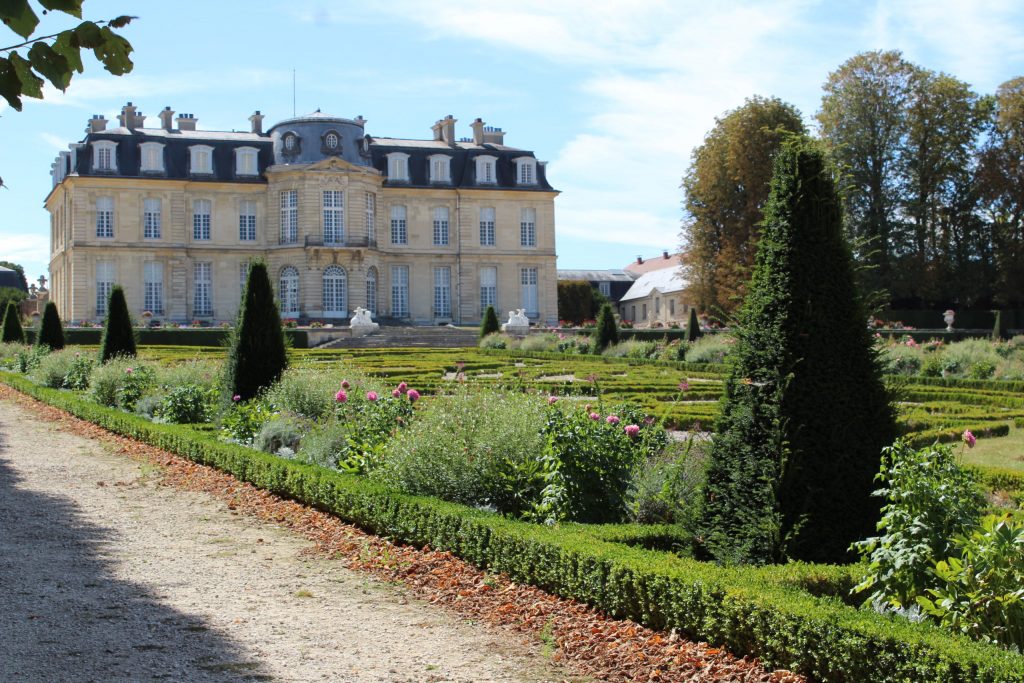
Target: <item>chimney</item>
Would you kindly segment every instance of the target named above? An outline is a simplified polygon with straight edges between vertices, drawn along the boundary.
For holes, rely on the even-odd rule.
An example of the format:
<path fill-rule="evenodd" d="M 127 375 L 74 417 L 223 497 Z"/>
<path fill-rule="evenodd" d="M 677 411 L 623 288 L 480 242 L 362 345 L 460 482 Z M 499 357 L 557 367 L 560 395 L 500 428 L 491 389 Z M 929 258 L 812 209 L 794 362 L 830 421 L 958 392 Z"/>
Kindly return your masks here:
<path fill-rule="evenodd" d="M 102 114 L 96 114 L 91 117 L 88 123 L 88 132 L 93 133 L 104 132 L 106 129 L 107 121 Z"/>
<path fill-rule="evenodd" d="M 432 125 L 433 141 L 441 141 L 443 138 L 442 128 L 443 130 L 443 124 L 441 120 L 439 120 Z"/>
<path fill-rule="evenodd" d="M 663 259 L 667 260 L 670 258 L 668 250 L 663 250 Z"/>
<path fill-rule="evenodd" d="M 492 144 L 503 145 L 504 133 L 502 129 L 497 127 L 485 126 L 483 129 L 483 142 Z"/>
<path fill-rule="evenodd" d="M 262 135 L 263 134 L 262 123 L 264 117 L 258 109 L 249 118 L 251 125 L 251 133 Z"/>
<path fill-rule="evenodd" d="M 643 257 L 639 255 L 638 254 L 636 261 L 637 265 L 642 265 L 644 262 Z"/>
<path fill-rule="evenodd" d="M 146 117 L 142 115 L 132 103 L 128 102 L 122 109 L 118 118 L 121 126 L 131 130 L 138 128 L 142 128 Z"/>
<path fill-rule="evenodd" d="M 165 131 L 173 131 L 173 121 L 174 113 L 168 105 L 160 112 L 159 117 L 161 121 L 161 126 Z"/>
<path fill-rule="evenodd" d="M 178 116 L 176 120 L 178 131 L 195 131 L 196 129 L 197 119 L 191 114 L 183 113 Z"/>
<path fill-rule="evenodd" d="M 477 118 L 470 124 L 473 132 L 473 142 L 477 145 L 482 145 L 484 141 L 484 127 L 485 125 L 481 118 Z"/>
<path fill-rule="evenodd" d="M 449 145 L 454 145 L 456 141 L 455 134 L 455 127 L 456 119 L 454 119 L 453 115 L 449 114 L 440 122 L 442 126 L 442 140 Z"/>

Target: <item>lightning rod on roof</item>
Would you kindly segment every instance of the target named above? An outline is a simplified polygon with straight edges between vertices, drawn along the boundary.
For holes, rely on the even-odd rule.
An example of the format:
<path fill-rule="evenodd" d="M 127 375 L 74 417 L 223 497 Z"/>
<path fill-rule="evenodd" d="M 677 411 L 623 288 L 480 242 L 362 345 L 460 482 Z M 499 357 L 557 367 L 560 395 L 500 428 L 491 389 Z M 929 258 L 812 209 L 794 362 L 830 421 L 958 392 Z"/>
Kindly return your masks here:
<path fill-rule="evenodd" d="M 293 69 L 293 117 L 297 116 L 296 115 L 296 71 L 297 70 Z"/>

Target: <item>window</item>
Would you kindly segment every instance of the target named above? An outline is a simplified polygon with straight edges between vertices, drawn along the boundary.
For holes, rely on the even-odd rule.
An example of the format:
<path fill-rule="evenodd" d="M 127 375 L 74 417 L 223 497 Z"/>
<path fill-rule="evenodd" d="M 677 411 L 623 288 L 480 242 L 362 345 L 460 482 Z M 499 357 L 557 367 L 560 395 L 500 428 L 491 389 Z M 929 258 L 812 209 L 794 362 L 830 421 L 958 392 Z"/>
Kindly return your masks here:
<path fill-rule="evenodd" d="M 409 266 L 391 266 L 391 281 L 392 285 L 391 300 L 391 315 L 396 318 L 405 318 L 409 317 Z"/>
<path fill-rule="evenodd" d="M 444 318 L 451 318 L 451 301 L 450 270 L 449 266 L 434 267 L 434 313 L 435 317 Z"/>
<path fill-rule="evenodd" d="M 405 205 L 395 205 L 391 207 L 391 243 L 397 245 L 403 245 L 408 243 L 407 220 L 407 210 Z"/>
<path fill-rule="evenodd" d="M 607 281 L 603 281 L 598 283 L 598 290 L 600 294 L 606 297 L 611 297 L 611 289 L 610 285 L 611 283 Z"/>
<path fill-rule="evenodd" d="M 144 263 L 144 301 L 143 306 L 145 311 L 149 311 L 155 315 L 163 315 L 163 263 L 159 262 L 150 262 L 148 261 Z"/>
<path fill-rule="evenodd" d="M 365 215 L 368 245 L 373 246 L 376 244 L 375 228 L 375 216 L 376 198 L 375 193 L 367 192 L 365 196 L 366 200 Z"/>
<path fill-rule="evenodd" d="M 146 198 L 143 203 L 143 225 L 144 229 L 143 236 L 146 239 L 161 239 L 161 233 L 162 203 L 160 198 Z"/>
<path fill-rule="evenodd" d="M 344 244 L 345 240 L 344 233 L 344 225 L 343 190 L 324 190 L 322 194 L 323 229 L 324 244 Z"/>
<path fill-rule="evenodd" d="M 518 185 L 536 185 L 536 160 L 530 157 L 521 157 L 515 159 L 516 167 L 516 181 Z"/>
<path fill-rule="evenodd" d="M 482 267 L 480 270 L 480 289 L 481 315 L 484 315 L 488 306 L 492 306 L 497 310 L 497 293 L 496 289 L 497 285 L 497 267 Z"/>
<path fill-rule="evenodd" d="M 325 136 L 324 141 L 325 147 L 331 150 L 336 150 L 339 146 L 340 140 L 338 135 L 334 132 L 330 132 Z"/>
<path fill-rule="evenodd" d="M 114 237 L 113 219 L 114 213 L 113 197 L 99 197 L 96 201 L 96 236 L 99 238 L 110 238 Z"/>
<path fill-rule="evenodd" d="M 496 184 L 496 164 L 497 158 L 492 156 L 484 155 L 476 157 L 476 178 L 478 184 Z"/>
<path fill-rule="evenodd" d="M 366 307 L 372 315 L 376 315 L 377 311 L 377 286 L 378 282 L 377 269 L 372 266 L 367 270 L 366 291 Z"/>
<path fill-rule="evenodd" d="M 532 208 L 524 208 L 521 212 L 521 246 L 532 247 L 536 247 L 536 211 Z"/>
<path fill-rule="evenodd" d="M 645 303 L 643 304 L 642 305 L 642 320 L 646 321 L 648 317 L 647 304 Z"/>
<path fill-rule="evenodd" d="M 538 270 L 534 267 L 527 268 L 521 268 L 521 305 L 526 311 L 528 317 L 538 317 Z"/>
<path fill-rule="evenodd" d="M 205 145 L 195 145 L 190 147 L 190 170 L 191 174 L 212 174 L 213 170 L 212 165 L 212 156 L 213 148 Z"/>
<path fill-rule="evenodd" d="M 198 316 L 212 316 L 213 312 L 212 307 L 212 264 L 209 262 L 195 262 L 193 265 L 193 278 L 194 282 L 193 293 L 193 315 Z"/>
<path fill-rule="evenodd" d="M 164 146 L 162 143 L 150 142 L 140 144 L 141 163 L 139 169 L 143 172 L 164 172 L 164 157 L 163 152 Z"/>
<path fill-rule="evenodd" d="M 435 183 L 450 183 L 450 158 L 446 155 L 433 155 L 429 157 L 430 171 L 430 182 Z"/>
<path fill-rule="evenodd" d="M 97 316 L 106 315 L 108 300 L 115 281 L 115 268 L 113 262 L 109 262 L 101 261 L 96 263 L 96 312 Z"/>
<path fill-rule="evenodd" d="M 289 244 L 297 242 L 298 224 L 298 208 L 297 204 L 298 194 L 297 190 L 288 190 L 280 192 L 280 212 L 281 216 L 280 239 L 280 244 Z"/>
<path fill-rule="evenodd" d="M 97 141 L 93 143 L 93 172 L 116 172 L 117 168 L 116 151 L 117 143 L 110 141 Z"/>
<path fill-rule="evenodd" d="M 193 240 L 200 240 L 205 241 L 211 239 L 211 211 L 212 205 L 210 200 L 194 200 L 193 205 Z"/>
<path fill-rule="evenodd" d="M 297 153 L 299 146 L 299 138 L 293 133 L 286 133 L 283 138 L 283 145 L 286 152 L 290 154 Z"/>
<path fill-rule="evenodd" d="M 281 315 L 287 317 L 297 317 L 299 312 L 299 274 L 297 269 L 291 266 L 287 266 L 280 272 L 279 289 L 279 295 L 281 307 Z"/>
<path fill-rule="evenodd" d="M 239 176 L 254 176 L 258 174 L 258 149 L 249 147 L 240 147 L 235 150 L 236 164 L 235 173 Z"/>
<path fill-rule="evenodd" d="M 388 180 L 394 182 L 409 182 L 408 167 L 408 162 L 409 154 L 395 152 L 387 155 L 388 159 Z"/>
<path fill-rule="evenodd" d="M 256 241 L 256 202 L 253 200 L 241 200 L 239 207 L 239 241 Z"/>
<path fill-rule="evenodd" d="M 660 297 L 656 298 L 655 299 L 655 316 L 656 318 L 660 316 L 661 309 L 660 302 Z"/>
<path fill-rule="evenodd" d="M 345 317 L 347 313 L 347 276 L 345 270 L 338 266 L 332 265 L 325 269 L 322 276 L 323 294 L 322 308 L 324 317 Z"/>
<path fill-rule="evenodd" d="M 480 242 L 481 246 L 495 246 L 495 209 L 492 207 L 486 207 L 480 209 Z"/>
<path fill-rule="evenodd" d="M 674 317 L 676 313 L 675 310 L 675 300 L 670 298 L 668 301 L 669 313 L 670 317 Z"/>
<path fill-rule="evenodd" d="M 449 243 L 449 211 L 447 207 L 436 207 L 434 210 L 433 223 L 433 244 L 436 246 L 447 246 Z"/>
<path fill-rule="evenodd" d="M 637 320 L 636 315 L 636 306 L 632 304 L 631 309 L 631 318 L 632 322 Z"/>

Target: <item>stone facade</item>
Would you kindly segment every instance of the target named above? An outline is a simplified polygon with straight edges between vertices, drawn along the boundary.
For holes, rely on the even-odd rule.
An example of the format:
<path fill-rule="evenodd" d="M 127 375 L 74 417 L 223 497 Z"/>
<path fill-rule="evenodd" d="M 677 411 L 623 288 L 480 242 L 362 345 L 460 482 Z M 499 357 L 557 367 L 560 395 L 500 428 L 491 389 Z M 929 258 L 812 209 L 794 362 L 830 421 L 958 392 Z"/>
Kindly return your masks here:
<path fill-rule="evenodd" d="M 510 309 L 526 308 L 532 321 L 553 325 L 557 320 L 554 190 L 547 182 L 544 167 L 530 152 L 505 146 L 502 132 L 474 121 L 472 138 L 455 140 L 453 117 L 438 121 L 429 140 L 376 139 L 364 133 L 365 120 L 313 114 L 280 122 L 264 134 L 259 111 L 250 118 L 250 133 L 200 131 L 192 115 L 179 115 L 175 129 L 169 108 L 160 113 L 161 128 L 144 128 L 144 118 L 130 103 L 122 111 L 118 127 L 108 129 L 101 116 L 91 119 L 84 139 L 59 156 L 52 169 L 54 184 L 45 204 L 51 215 L 51 294 L 65 320 L 102 320 L 105 295 L 114 282 L 123 285 L 130 310 L 138 318 L 145 310 L 161 321 L 232 321 L 237 313 L 245 268 L 254 258 L 267 261 L 285 318 L 341 322 L 361 305 L 380 317 L 421 324 L 478 322 L 485 302 L 492 300 L 501 317 Z"/>

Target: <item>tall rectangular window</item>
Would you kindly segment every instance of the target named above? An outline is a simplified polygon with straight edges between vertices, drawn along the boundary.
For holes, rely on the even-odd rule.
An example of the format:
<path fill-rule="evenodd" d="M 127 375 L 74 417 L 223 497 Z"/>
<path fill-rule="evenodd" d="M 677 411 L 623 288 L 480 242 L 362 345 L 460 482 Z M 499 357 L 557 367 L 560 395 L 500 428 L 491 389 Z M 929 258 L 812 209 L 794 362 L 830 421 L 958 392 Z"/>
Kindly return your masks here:
<path fill-rule="evenodd" d="M 99 197 L 96 201 L 96 236 L 99 238 L 112 238 L 114 235 L 113 223 L 114 211 L 113 197 Z"/>
<path fill-rule="evenodd" d="M 99 170 L 113 170 L 112 157 L 113 159 L 112 148 L 104 146 L 105 147 L 97 147 L 96 152 L 96 160 L 95 167 Z"/>
<path fill-rule="evenodd" d="M 521 212 L 521 246 L 533 247 L 536 246 L 536 211 L 532 208 L 524 208 Z"/>
<path fill-rule="evenodd" d="M 436 246 L 447 246 L 449 243 L 449 211 L 447 207 L 435 207 L 433 214 L 433 244 Z"/>
<path fill-rule="evenodd" d="M 205 241 L 211 239 L 211 218 L 212 204 L 210 200 L 195 200 L 193 203 L 193 239 Z"/>
<path fill-rule="evenodd" d="M 194 283 L 193 315 L 198 316 L 212 316 L 212 264 L 209 262 L 194 262 L 194 275 L 193 279 Z"/>
<path fill-rule="evenodd" d="M 376 244 L 375 222 L 376 195 L 368 191 L 365 196 L 366 200 L 365 213 L 366 231 L 368 243 L 371 246 Z"/>
<path fill-rule="evenodd" d="M 539 314 L 538 307 L 538 270 L 534 267 L 521 268 L 521 306 L 526 310 L 528 317 L 535 317 Z"/>
<path fill-rule="evenodd" d="M 481 316 L 485 313 L 488 306 L 492 306 L 497 309 L 497 267 L 482 267 L 480 270 L 480 288 Z"/>
<path fill-rule="evenodd" d="M 486 207 L 480 209 L 480 242 L 481 246 L 495 246 L 495 208 L 491 207 Z"/>
<path fill-rule="evenodd" d="M 107 314 L 107 305 L 109 297 L 115 281 L 115 267 L 113 262 L 99 261 L 96 265 L 96 313 L 98 316 Z"/>
<path fill-rule="evenodd" d="M 403 245 L 408 243 L 407 218 L 407 210 L 405 205 L 395 205 L 391 207 L 391 243 L 397 245 Z"/>
<path fill-rule="evenodd" d="M 163 315 L 163 263 L 154 261 L 148 261 L 144 263 L 144 309 L 156 315 Z"/>
<path fill-rule="evenodd" d="M 323 216 L 323 235 L 325 244 L 344 244 L 345 240 L 344 231 L 344 221 L 343 190 L 324 190 L 322 198 Z"/>
<path fill-rule="evenodd" d="M 434 313 L 435 317 L 447 318 L 451 317 L 451 287 L 450 266 L 434 267 Z"/>
<path fill-rule="evenodd" d="M 253 200 L 243 200 L 240 202 L 239 215 L 239 241 L 256 241 L 256 202 Z"/>
<path fill-rule="evenodd" d="M 145 239 L 161 239 L 161 226 L 162 204 L 160 198 L 150 198 L 144 200 L 144 210 L 143 219 L 144 233 L 143 235 Z"/>
<path fill-rule="evenodd" d="M 281 217 L 280 236 L 280 244 L 290 244 L 298 242 L 298 194 L 297 190 L 288 190 L 280 192 L 280 213 Z"/>
<path fill-rule="evenodd" d="M 391 316 L 397 318 L 405 318 L 409 317 L 409 266 L 391 266 Z"/>

